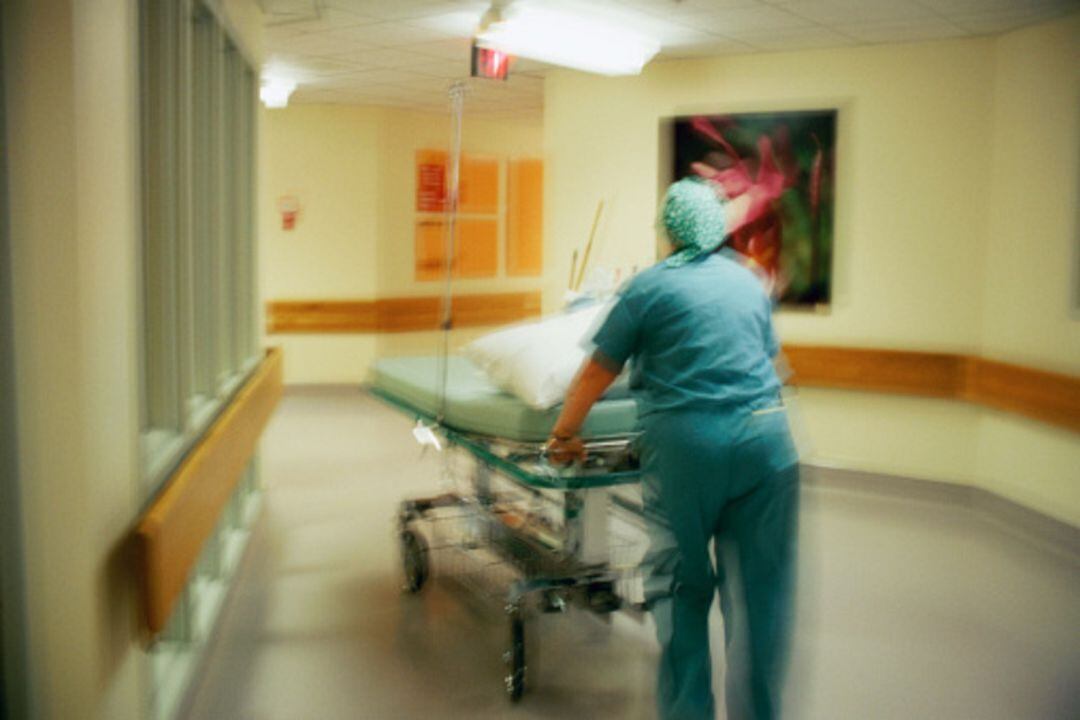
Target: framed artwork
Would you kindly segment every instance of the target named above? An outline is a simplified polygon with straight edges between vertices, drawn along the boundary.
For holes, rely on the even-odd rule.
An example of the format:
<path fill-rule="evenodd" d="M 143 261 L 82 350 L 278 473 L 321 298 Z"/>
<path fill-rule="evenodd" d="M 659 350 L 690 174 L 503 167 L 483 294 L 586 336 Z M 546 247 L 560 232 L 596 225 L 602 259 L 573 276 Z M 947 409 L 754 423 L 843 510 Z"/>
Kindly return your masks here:
<path fill-rule="evenodd" d="M 789 306 L 818 306 L 830 303 L 832 286 L 836 110 L 710 115 L 676 118 L 672 124 L 673 179 L 696 175 L 715 181 L 720 196 L 734 197 L 757 185 L 772 187 L 768 202 L 754 220 L 731 235 L 727 243 L 775 281 L 780 291 L 780 303 Z"/>

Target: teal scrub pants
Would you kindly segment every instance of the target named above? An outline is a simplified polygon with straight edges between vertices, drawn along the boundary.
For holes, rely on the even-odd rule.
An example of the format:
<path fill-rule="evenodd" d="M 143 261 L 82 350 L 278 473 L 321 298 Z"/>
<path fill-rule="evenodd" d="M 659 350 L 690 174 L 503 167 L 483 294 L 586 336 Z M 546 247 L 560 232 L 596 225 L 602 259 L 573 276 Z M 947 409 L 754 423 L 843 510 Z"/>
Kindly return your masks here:
<path fill-rule="evenodd" d="M 707 618 L 715 593 L 719 592 L 724 622 L 727 668 L 725 683 L 727 718 L 765 720 L 777 717 L 792 625 L 799 489 L 797 456 L 782 407 L 758 412 L 727 413 L 692 411 L 666 412 L 645 416 L 641 452 L 645 471 L 644 502 L 650 530 L 650 547 L 644 562 L 646 601 L 653 614 L 661 647 L 657 698 L 661 720 L 712 720 L 715 716 Z"/>

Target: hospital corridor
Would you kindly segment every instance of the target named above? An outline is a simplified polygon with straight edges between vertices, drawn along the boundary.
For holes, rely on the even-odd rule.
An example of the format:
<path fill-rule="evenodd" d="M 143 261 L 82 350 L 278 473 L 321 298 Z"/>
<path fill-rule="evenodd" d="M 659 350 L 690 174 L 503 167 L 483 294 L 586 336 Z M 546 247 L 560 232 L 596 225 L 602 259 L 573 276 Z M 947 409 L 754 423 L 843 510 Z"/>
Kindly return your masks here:
<path fill-rule="evenodd" d="M 1076 0 L 6 0 L 0 6 L 0 720 L 371 720 L 537 718 L 668 720 L 1068 720 L 1080 716 L 1080 13 Z"/>
<path fill-rule="evenodd" d="M 403 597 L 392 519 L 401 496 L 432 491 L 442 463 L 431 453 L 421 457 L 404 418 L 357 392 L 307 391 L 288 396 L 267 432 L 264 461 L 266 509 L 186 717 L 457 718 L 654 718 L 655 638 L 647 620 L 616 615 L 609 624 L 580 611 L 538 617 L 534 683 L 520 705 L 509 707 L 501 688 L 505 628 L 501 616 L 448 583 Z M 867 490 L 850 481 L 814 479 L 804 491 L 801 548 L 804 557 L 789 716 L 803 718 L 1016 717 L 1067 717 L 1075 701 L 1076 642 L 1060 630 L 1076 624 L 1078 580 L 1072 562 L 964 507 L 942 505 L 938 498 Z M 711 630 L 715 646 L 723 646 L 717 610 Z"/>

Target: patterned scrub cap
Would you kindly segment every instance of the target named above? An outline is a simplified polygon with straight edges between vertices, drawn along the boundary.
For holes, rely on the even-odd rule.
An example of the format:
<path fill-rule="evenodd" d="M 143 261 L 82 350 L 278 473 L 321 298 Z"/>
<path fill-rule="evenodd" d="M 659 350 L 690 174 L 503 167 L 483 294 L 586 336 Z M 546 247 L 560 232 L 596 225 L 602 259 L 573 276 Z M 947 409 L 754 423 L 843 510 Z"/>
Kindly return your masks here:
<path fill-rule="evenodd" d="M 668 267 L 679 267 L 715 250 L 724 242 L 726 232 L 725 208 L 713 189 L 706 181 L 688 176 L 672 184 L 665 195 L 661 215 L 662 224 L 676 251 L 664 261 Z"/>

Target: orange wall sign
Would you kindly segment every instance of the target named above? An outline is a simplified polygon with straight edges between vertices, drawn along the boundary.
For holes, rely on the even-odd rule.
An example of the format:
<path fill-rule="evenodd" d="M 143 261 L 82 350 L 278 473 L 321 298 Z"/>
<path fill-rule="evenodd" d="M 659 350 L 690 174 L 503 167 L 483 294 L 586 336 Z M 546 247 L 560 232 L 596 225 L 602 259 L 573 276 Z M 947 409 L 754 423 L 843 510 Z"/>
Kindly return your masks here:
<path fill-rule="evenodd" d="M 496 276 L 498 267 L 498 225 L 495 219 L 458 219 L 455 225 L 455 249 L 454 276 L 461 278 L 487 278 Z M 419 219 L 416 225 L 415 244 L 416 254 L 415 277 L 418 281 L 442 280 L 445 275 L 445 247 L 446 227 L 444 219 Z"/>
<path fill-rule="evenodd" d="M 444 277 L 444 263 L 445 225 L 441 219 L 421 219 L 416 222 L 415 243 L 415 278 L 419 281 L 425 281 L 438 280 Z"/>
<path fill-rule="evenodd" d="M 461 161 L 461 174 L 459 190 L 459 212 L 466 213 L 495 215 L 499 208 L 499 164 L 496 158 L 476 158 L 469 156 L 464 156 Z"/>
<path fill-rule="evenodd" d="M 473 214 L 496 214 L 499 209 L 499 161 L 495 158 L 463 156 L 460 161 L 459 196 L 459 212 Z M 416 155 L 416 174 L 417 182 L 416 211 L 421 212 L 445 212 L 450 179 L 447 152 L 438 150 L 419 150 Z"/>
<path fill-rule="evenodd" d="M 500 276 L 500 216 L 506 215 L 506 276 L 540 276 L 543 264 L 542 219 L 543 195 L 543 162 L 537 158 L 520 158 L 507 162 L 507 194 L 503 198 L 500 157 L 462 155 L 460 162 L 460 171 L 453 272 L 456 278 L 494 278 Z M 445 275 L 445 218 L 438 215 L 447 212 L 450 177 L 448 153 L 444 150 L 427 149 L 416 151 L 415 279 L 419 281 L 441 280 Z"/>
<path fill-rule="evenodd" d="M 510 160 L 508 168 L 507 246 L 507 274 L 511 276 L 538 276 L 542 274 L 543 256 L 543 165 L 540 159 L 525 158 Z"/>

